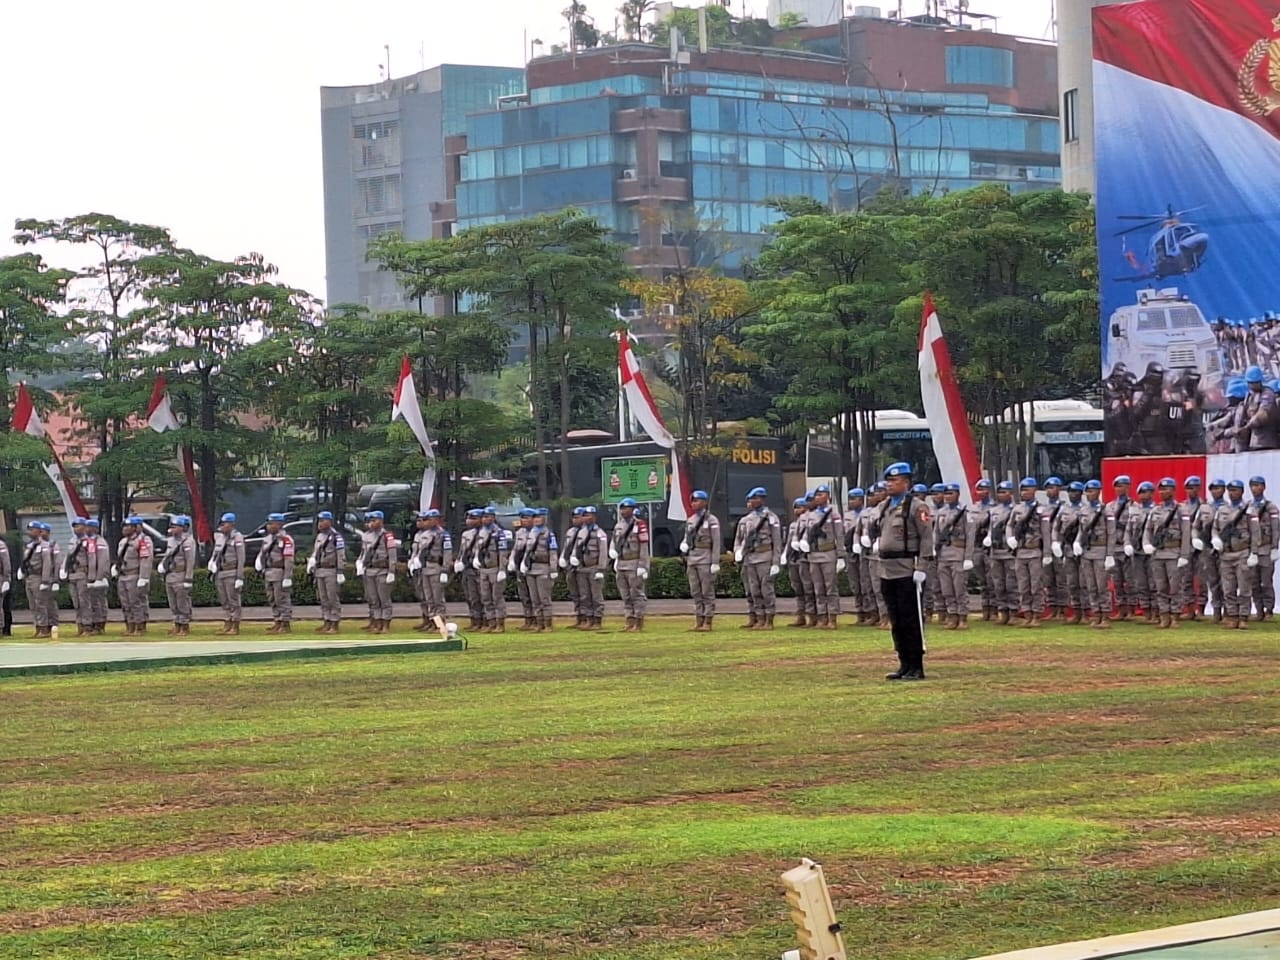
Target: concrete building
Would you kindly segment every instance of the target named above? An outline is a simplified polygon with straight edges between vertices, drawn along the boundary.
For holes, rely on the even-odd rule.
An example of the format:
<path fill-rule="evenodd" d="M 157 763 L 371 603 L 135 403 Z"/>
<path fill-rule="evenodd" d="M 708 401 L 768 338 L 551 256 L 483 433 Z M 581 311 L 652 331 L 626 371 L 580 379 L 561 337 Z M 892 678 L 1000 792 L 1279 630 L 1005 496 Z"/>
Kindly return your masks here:
<path fill-rule="evenodd" d="M 367 240 L 385 231 L 396 230 L 415 240 L 447 235 L 453 221 L 450 174 L 457 164 L 448 160 L 447 141 L 463 132 L 467 114 L 496 108 L 501 97 L 524 92 L 524 70 L 517 68 L 445 65 L 402 78 L 369 85 L 321 88 L 321 106 L 326 248 L 326 297 L 328 304 L 356 303 L 382 310 L 404 306 L 403 294 L 393 278 L 364 262 Z"/>
<path fill-rule="evenodd" d="M 845 11 L 844 0 L 769 0 L 766 13 L 768 24 L 778 28 L 783 14 L 790 13 L 798 14 L 806 25 L 817 27 L 837 23 L 843 18 Z"/>

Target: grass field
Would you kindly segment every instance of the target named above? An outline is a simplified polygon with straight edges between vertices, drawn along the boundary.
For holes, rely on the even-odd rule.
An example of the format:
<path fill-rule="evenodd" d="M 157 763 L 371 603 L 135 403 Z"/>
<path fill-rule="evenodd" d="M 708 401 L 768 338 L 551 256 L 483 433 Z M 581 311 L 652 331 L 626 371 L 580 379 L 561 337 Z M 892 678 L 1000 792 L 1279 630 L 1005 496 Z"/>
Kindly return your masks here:
<path fill-rule="evenodd" d="M 879 631 L 746 633 L 722 621 L 713 636 L 689 634 L 683 621 L 654 621 L 648 634 L 474 637 L 468 653 L 373 657 L 0 681 L 0 957 L 9 958 L 590 958 L 601 960 L 773 958 L 794 944 L 776 877 L 804 854 L 824 862 L 853 957 L 953 958 L 1271 907 L 1280 899 L 1280 723 L 1278 631 L 1116 629 L 1107 635 L 1076 628 L 935 633 L 927 684 L 885 684 L 888 637 Z"/>

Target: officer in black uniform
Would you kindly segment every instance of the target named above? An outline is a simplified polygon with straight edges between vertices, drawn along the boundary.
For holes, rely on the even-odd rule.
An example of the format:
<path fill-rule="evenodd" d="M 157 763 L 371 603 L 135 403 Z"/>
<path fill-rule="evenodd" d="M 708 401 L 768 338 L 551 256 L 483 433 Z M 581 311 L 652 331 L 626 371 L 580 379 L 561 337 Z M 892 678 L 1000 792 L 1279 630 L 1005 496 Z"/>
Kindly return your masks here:
<path fill-rule="evenodd" d="M 889 495 L 881 506 L 878 538 L 875 551 L 880 561 L 880 590 L 886 604 L 895 647 L 899 660 L 899 668 L 886 676 L 887 680 L 923 680 L 924 632 L 921 598 L 926 578 L 922 559 L 933 556 L 932 522 L 927 503 L 910 492 L 912 475 L 911 464 L 900 462 L 889 466 L 884 473 Z"/>

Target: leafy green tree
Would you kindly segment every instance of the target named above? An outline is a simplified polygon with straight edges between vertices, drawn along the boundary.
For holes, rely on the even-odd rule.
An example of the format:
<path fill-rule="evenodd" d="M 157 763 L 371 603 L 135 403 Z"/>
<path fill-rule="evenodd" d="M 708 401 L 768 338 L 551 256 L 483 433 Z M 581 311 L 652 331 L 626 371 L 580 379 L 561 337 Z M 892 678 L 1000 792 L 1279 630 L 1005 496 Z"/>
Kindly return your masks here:
<path fill-rule="evenodd" d="M 642 37 L 643 17 L 656 6 L 656 0 L 624 0 L 618 11 L 621 15 L 626 38 L 633 41 L 639 41 Z"/>
<path fill-rule="evenodd" d="M 697 44 L 699 35 L 698 10 L 692 8 L 676 7 L 666 19 L 654 24 L 652 32 L 652 41 L 659 44 L 668 44 L 670 40 L 670 32 L 673 27 L 679 30 L 686 43 Z M 727 9 L 718 5 L 708 5 L 706 10 L 708 42 L 710 46 L 721 47 L 735 44 L 734 19 Z"/>

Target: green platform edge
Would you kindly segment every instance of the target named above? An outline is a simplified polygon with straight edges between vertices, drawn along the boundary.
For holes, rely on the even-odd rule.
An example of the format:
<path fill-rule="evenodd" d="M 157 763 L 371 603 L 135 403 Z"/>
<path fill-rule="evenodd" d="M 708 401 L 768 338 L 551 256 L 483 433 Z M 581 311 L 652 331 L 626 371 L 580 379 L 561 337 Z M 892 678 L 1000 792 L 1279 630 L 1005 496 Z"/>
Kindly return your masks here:
<path fill-rule="evenodd" d="M 113 661 L 88 661 L 71 663 L 0 666 L 0 678 L 24 676 L 59 675 L 140 670 L 174 667 L 249 663 L 344 656 L 366 656 L 397 653 L 432 653 L 462 651 L 466 649 L 465 638 L 446 641 L 412 641 L 336 647 L 301 647 L 293 649 L 202 654 L 186 656 L 135 658 Z"/>

